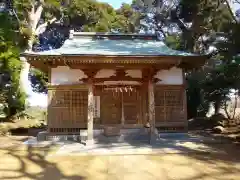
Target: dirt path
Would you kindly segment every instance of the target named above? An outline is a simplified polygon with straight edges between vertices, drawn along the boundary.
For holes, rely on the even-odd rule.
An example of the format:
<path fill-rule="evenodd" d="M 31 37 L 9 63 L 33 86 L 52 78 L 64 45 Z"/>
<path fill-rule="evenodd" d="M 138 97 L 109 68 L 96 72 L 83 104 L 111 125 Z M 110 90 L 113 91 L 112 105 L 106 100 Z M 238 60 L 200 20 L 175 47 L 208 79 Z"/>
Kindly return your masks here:
<path fill-rule="evenodd" d="M 173 154 L 147 155 L 95 156 L 47 156 L 53 154 L 51 151 L 46 150 L 39 150 L 28 148 L 27 150 L 1 149 L 0 152 L 0 180 L 29 180 L 71 180 L 69 179 L 78 180 L 84 179 L 89 180 L 113 180 L 117 179 L 126 180 L 179 180 L 214 180 L 237 180 L 240 176 L 240 158 L 236 151 L 229 146 L 225 154 L 211 153 L 213 154 L 205 153 Z"/>

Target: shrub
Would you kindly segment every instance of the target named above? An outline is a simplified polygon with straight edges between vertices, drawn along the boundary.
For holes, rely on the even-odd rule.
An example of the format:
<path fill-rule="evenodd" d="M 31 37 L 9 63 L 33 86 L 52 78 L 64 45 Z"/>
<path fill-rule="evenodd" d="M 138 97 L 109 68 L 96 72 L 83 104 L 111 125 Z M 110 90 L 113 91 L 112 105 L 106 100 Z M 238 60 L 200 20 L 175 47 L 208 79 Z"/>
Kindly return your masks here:
<path fill-rule="evenodd" d="M 8 124 L 0 123 L 0 136 L 8 135 L 9 133 L 9 127 L 6 125 Z"/>
<path fill-rule="evenodd" d="M 211 128 L 215 127 L 216 126 L 224 126 L 224 124 L 227 120 L 227 119 L 223 114 L 219 113 L 217 114 L 215 114 L 210 117 L 208 123 L 208 127 Z"/>
<path fill-rule="evenodd" d="M 207 125 L 209 121 L 209 118 L 205 117 L 198 117 L 188 120 L 188 128 L 192 130 L 200 129 L 204 129 L 207 128 Z"/>

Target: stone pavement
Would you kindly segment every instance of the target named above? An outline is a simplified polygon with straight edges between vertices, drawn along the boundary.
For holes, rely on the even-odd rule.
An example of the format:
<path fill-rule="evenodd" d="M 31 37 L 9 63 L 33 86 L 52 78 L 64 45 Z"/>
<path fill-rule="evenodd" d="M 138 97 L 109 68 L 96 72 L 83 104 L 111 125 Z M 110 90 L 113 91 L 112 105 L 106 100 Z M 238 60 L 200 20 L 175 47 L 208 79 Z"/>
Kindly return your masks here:
<path fill-rule="evenodd" d="M 60 147 L 54 155 L 127 155 L 142 154 L 140 155 L 148 154 L 171 153 L 175 153 L 208 152 L 214 152 L 215 150 L 212 145 L 215 144 L 220 144 L 224 141 L 214 139 L 209 136 L 204 136 L 196 135 L 188 133 L 160 133 L 153 144 L 149 144 L 149 136 L 143 133 L 133 132 L 135 133 L 125 134 L 120 136 L 114 137 L 107 137 L 103 135 L 99 134 L 94 138 L 94 144 L 86 146 L 74 138 L 70 140 L 57 139 L 49 141 L 38 142 L 35 137 L 24 142 L 25 145 L 29 145 L 33 147 L 48 147 L 53 145 L 57 145 Z"/>

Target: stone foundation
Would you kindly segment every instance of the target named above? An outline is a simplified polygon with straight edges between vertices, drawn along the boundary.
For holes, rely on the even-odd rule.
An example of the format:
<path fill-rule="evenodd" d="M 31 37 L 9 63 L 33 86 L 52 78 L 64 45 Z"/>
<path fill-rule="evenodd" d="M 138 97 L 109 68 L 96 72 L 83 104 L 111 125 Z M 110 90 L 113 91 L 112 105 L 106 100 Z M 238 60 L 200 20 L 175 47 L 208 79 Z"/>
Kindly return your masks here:
<path fill-rule="evenodd" d="M 104 135 L 108 137 L 109 136 L 119 136 L 120 134 L 120 128 L 119 127 L 109 126 L 105 126 L 104 129 Z"/>
<path fill-rule="evenodd" d="M 98 141 L 107 140 L 105 139 L 111 140 L 114 142 L 120 142 L 128 140 L 145 141 L 149 139 L 149 134 L 150 129 L 148 128 L 125 129 L 124 129 L 107 126 L 106 128 L 93 131 L 94 140 Z M 55 135 L 49 134 L 45 131 L 41 132 L 37 135 L 37 140 L 40 141 L 52 141 L 56 142 L 61 141 L 73 141 L 85 144 L 89 144 L 87 142 L 87 130 L 81 130 L 79 134 L 71 135 Z"/>

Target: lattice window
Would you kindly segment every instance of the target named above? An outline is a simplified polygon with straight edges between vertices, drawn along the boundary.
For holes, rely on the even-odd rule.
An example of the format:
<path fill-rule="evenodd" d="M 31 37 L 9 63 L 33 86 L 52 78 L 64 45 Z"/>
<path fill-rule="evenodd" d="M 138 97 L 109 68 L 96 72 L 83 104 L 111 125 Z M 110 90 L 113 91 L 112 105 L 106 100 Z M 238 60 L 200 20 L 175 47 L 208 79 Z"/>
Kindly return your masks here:
<path fill-rule="evenodd" d="M 88 103 L 87 96 L 87 91 L 72 91 L 72 120 L 77 123 L 84 123 L 86 119 L 87 113 L 87 101 Z"/>
<path fill-rule="evenodd" d="M 183 87 L 179 87 L 171 88 L 173 87 L 168 88 L 164 87 L 157 87 L 155 93 L 155 108 L 156 122 L 161 122 L 165 121 L 166 122 L 171 121 L 173 122 L 184 121 L 184 105 L 183 101 L 184 96 L 184 92 L 182 88 Z"/>
<path fill-rule="evenodd" d="M 181 89 L 177 90 L 165 90 L 164 95 L 165 93 L 165 110 L 166 116 L 165 114 L 166 121 L 182 121 L 183 102 L 183 93 Z"/>
<path fill-rule="evenodd" d="M 51 128 L 49 129 L 50 133 L 61 134 L 77 134 L 75 133 L 79 134 L 79 133 L 81 129 L 82 128 Z"/>
<path fill-rule="evenodd" d="M 87 91 L 78 91 L 74 90 L 76 91 L 72 91 L 72 107 L 82 107 L 86 105 L 87 105 Z"/>
<path fill-rule="evenodd" d="M 155 113 L 156 121 L 164 121 L 165 119 L 165 106 L 164 102 L 165 104 L 164 98 L 165 100 L 164 93 L 163 89 L 157 89 L 155 92 Z"/>
<path fill-rule="evenodd" d="M 164 106 L 164 91 L 162 90 L 157 90 L 155 93 L 155 105 L 158 106 Z"/>
<path fill-rule="evenodd" d="M 71 98 L 70 96 L 70 92 L 68 91 L 56 91 L 52 92 L 52 100 L 50 104 L 50 106 L 55 107 L 69 107 L 70 105 Z"/>
<path fill-rule="evenodd" d="M 164 94 L 165 98 L 165 104 L 168 106 L 182 106 L 183 103 L 182 92 L 181 90 L 165 90 Z"/>
<path fill-rule="evenodd" d="M 157 121 L 164 121 L 165 119 L 165 108 L 162 106 L 156 106 L 155 111 L 155 116 Z"/>
<path fill-rule="evenodd" d="M 85 127 L 87 120 L 87 91 L 85 90 L 72 90 L 68 89 L 70 90 L 55 90 L 57 91 L 52 93 L 52 100 L 49 109 L 48 122 L 49 128 L 62 128 L 66 130 L 70 128 L 76 128 Z"/>

